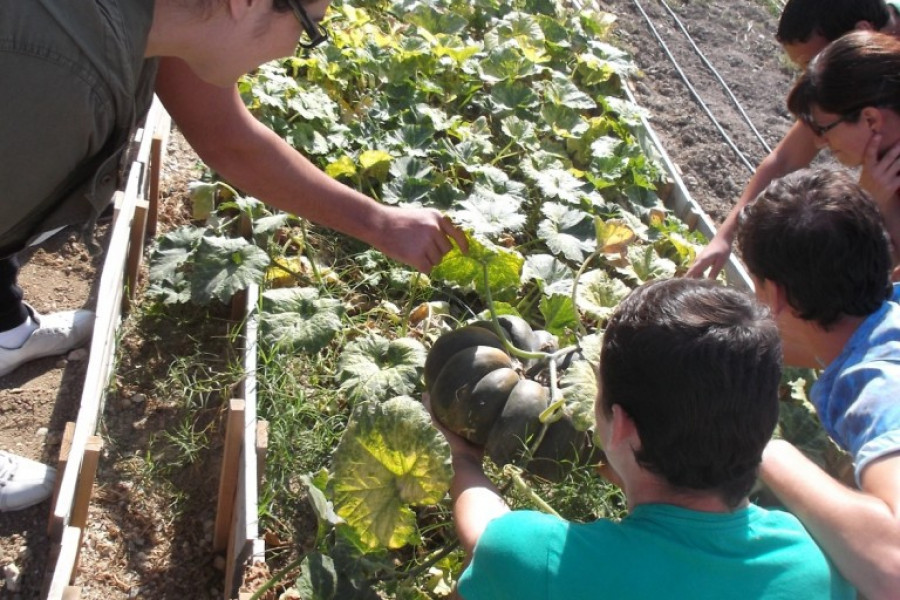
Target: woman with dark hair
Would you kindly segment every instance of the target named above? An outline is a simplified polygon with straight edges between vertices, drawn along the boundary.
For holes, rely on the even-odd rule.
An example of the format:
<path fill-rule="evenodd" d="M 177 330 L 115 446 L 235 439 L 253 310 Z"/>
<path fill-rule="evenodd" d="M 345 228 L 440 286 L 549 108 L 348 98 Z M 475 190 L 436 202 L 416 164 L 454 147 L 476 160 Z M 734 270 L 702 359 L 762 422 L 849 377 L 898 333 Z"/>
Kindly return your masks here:
<path fill-rule="evenodd" d="M 831 42 L 852 31 L 875 31 L 900 37 L 899 0 L 787 0 L 780 17 L 776 37 L 792 63 L 804 69 L 810 61 Z M 686 274 L 692 277 L 716 277 L 728 259 L 736 232 L 739 213 L 774 180 L 809 165 L 819 152 L 820 146 L 811 130 L 798 121 L 794 123 L 781 141 L 758 166 L 732 210 L 718 228 L 715 236 L 699 254 Z M 888 176 L 900 165 L 900 144 L 879 159 L 876 150 L 881 141 L 874 138 L 871 150 L 867 152 L 861 173 L 866 187 L 873 195 L 883 179 L 892 193 L 898 182 L 892 182 Z"/>
<path fill-rule="evenodd" d="M 850 167 L 858 167 L 866 161 L 868 153 L 874 153 L 878 159 L 888 152 L 897 153 L 900 139 L 900 40 L 892 36 L 870 31 L 858 31 L 846 35 L 832 43 L 811 61 L 807 69 L 796 83 L 788 98 L 788 109 L 809 127 L 822 147 L 827 145 L 837 160 Z M 863 188 L 872 193 L 883 215 L 892 241 L 894 262 L 900 262 L 900 173 L 889 167 L 891 161 L 879 161 L 883 168 L 869 171 L 860 181 Z M 879 189 L 888 192 L 878 194 Z"/>

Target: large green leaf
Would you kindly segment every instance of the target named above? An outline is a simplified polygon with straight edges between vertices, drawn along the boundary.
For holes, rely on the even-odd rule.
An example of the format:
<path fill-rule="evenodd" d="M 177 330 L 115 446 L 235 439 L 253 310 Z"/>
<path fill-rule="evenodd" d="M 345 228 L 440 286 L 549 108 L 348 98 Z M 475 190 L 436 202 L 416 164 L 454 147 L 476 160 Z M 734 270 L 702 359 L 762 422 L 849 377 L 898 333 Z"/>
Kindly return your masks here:
<path fill-rule="evenodd" d="M 630 292 L 630 288 L 618 279 L 613 278 L 605 271 L 601 269 L 596 269 L 583 274 L 579 281 L 576 296 L 576 302 L 581 310 L 598 321 L 604 321 L 611 315 L 615 308 Z"/>
<path fill-rule="evenodd" d="M 316 288 L 283 288 L 265 291 L 262 295 L 261 341 L 269 347 L 282 346 L 284 351 L 303 351 L 311 353 L 317 352 L 328 344 L 342 328 L 341 317 L 345 311 L 340 299 L 321 298 Z"/>
<path fill-rule="evenodd" d="M 533 254 L 526 257 L 522 273 L 522 280 L 523 284 L 534 280 L 546 295 L 557 293 L 570 296 L 572 286 L 574 282 L 574 272 L 566 264 L 550 254 Z"/>
<path fill-rule="evenodd" d="M 471 195 L 465 200 L 460 203 L 461 208 L 453 213 L 454 220 L 459 224 L 472 230 L 478 234 L 490 237 L 495 237 L 504 232 L 510 231 L 514 232 L 518 231 L 525 225 L 526 217 L 522 209 L 522 202 L 520 198 L 510 194 L 498 194 L 481 186 L 476 186 Z"/>
<path fill-rule="evenodd" d="M 424 346 L 416 340 L 407 337 L 390 340 L 378 334 L 370 334 L 350 342 L 345 348 L 339 360 L 337 374 L 341 389 L 346 390 L 351 398 L 358 399 L 384 400 L 393 396 L 413 393 L 419 384 L 427 352 Z"/>
<path fill-rule="evenodd" d="M 572 82 L 570 78 L 558 73 L 554 73 L 553 78 L 549 81 L 545 83 L 543 91 L 545 99 L 555 104 L 581 110 L 591 110 L 596 108 L 596 104 L 587 94 L 582 91 Z"/>
<path fill-rule="evenodd" d="M 652 245 L 630 245 L 627 250 L 629 265 L 618 269 L 619 273 L 635 280 L 635 285 L 657 279 L 667 279 L 676 275 L 676 264 L 668 259 L 659 257 Z"/>
<path fill-rule="evenodd" d="M 431 272 L 432 279 L 447 281 L 465 287 L 470 286 L 483 296 L 485 295 L 485 267 L 487 270 L 487 283 L 492 293 L 500 294 L 505 291 L 514 290 L 519 286 L 520 274 L 524 260 L 521 254 L 515 251 L 505 249 L 477 236 L 466 230 L 466 236 L 469 248 L 467 253 L 463 254 L 454 242 L 451 250 Z"/>
<path fill-rule="evenodd" d="M 443 436 L 432 426 L 430 417 L 422 404 L 408 397 L 397 397 L 382 403 L 365 401 L 355 407 L 345 432 L 334 454 L 334 476 L 330 482 L 336 511 L 359 534 L 362 541 L 371 548 L 383 547 L 397 548 L 419 541 L 414 512 L 408 507 L 433 504 L 441 501 L 449 489 L 452 473 L 449 448 Z"/>
<path fill-rule="evenodd" d="M 538 97 L 532 89 L 528 86 L 518 82 L 502 82 L 492 87 L 490 98 L 492 104 L 497 112 L 504 113 L 533 108 L 537 105 Z"/>
<path fill-rule="evenodd" d="M 542 214 L 546 217 L 538 226 L 538 236 L 543 239 L 553 254 L 560 257 L 576 263 L 582 262 L 587 254 L 593 251 L 595 244 L 593 219 L 591 215 L 575 208 L 555 203 L 545 203 L 542 208 Z"/>
<path fill-rule="evenodd" d="M 550 199 L 559 199 L 566 203 L 577 205 L 584 194 L 585 196 L 587 182 L 583 181 L 569 172 L 563 169 L 550 169 L 539 172 L 537 176 L 536 182 L 541 192 Z"/>
<path fill-rule="evenodd" d="M 354 572 L 349 573 L 342 571 L 338 562 L 331 556 L 315 552 L 306 556 L 300 566 L 301 572 L 293 587 L 280 596 L 285 599 L 300 598 L 304 600 L 379 600 L 379 596 L 367 581 Z"/>
<path fill-rule="evenodd" d="M 194 268 L 191 278 L 192 299 L 202 304 L 217 299 L 224 302 L 229 300 L 235 293 L 247 288 L 251 283 L 260 283 L 270 262 L 269 254 L 243 238 L 232 238 L 204 236 L 201 240 L 194 258 Z"/>
<path fill-rule="evenodd" d="M 586 431 L 594 428 L 595 424 L 594 410 L 599 387 L 597 376 L 597 369 L 600 358 L 600 350 L 602 343 L 602 337 L 596 333 L 581 338 L 581 345 L 582 353 L 565 371 L 560 379 L 560 388 L 566 401 L 566 411 L 572 418 L 576 429 Z"/>
<path fill-rule="evenodd" d="M 514 81 L 531 76 L 538 71 L 535 63 L 524 55 L 521 49 L 513 45 L 504 45 L 490 51 L 487 58 L 480 63 L 480 71 L 482 79 L 489 83 L 497 83 L 501 81 Z"/>
<path fill-rule="evenodd" d="M 544 320 L 544 328 L 557 336 L 564 337 L 567 333 L 576 329 L 580 325 L 579 317 L 570 295 L 556 294 L 542 296 L 540 303 L 540 308 L 541 314 Z"/>
<path fill-rule="evenodd" d="M 203 229 L 192 226 L 182 226 L 168 233 L 159 239 L 158 246 L 150 259 L 149 272 L 150 280 L 155 283 L 164 282 L 174 283 L 182 278 L 181 269 L 190 259 L 204 233 Z"/>

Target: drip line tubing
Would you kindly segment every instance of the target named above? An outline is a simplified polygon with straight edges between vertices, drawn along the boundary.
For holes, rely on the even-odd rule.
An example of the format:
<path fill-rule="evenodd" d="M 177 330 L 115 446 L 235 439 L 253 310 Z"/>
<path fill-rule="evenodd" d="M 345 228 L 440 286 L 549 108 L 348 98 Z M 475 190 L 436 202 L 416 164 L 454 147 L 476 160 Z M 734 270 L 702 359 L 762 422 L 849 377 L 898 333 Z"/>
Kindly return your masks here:
<path fill-rule="evenodd" d="M 729 146 L 741 160 L 751 173 L 755 172 L 755 167 L 737 146 L 713 114 L 696 89 L 691 83 L 655 27 L 647 14 L 638 0 L 632 0 L 647 23 L 650 29 L 690 92 Z"/>
<path fill-rule="evenodd" d="M 677 15 L 664 0 L 658 0 L 674 20 L 685 36 L 688 41 L 703 63 L 708 68 L 727 94 L 750 128 L 765 149 L 767 153 L 771 153 L 771 148 L 756 128 L 737 98 L 736 98 L 727 84 L 697 45 L 688 31 L 680 19 Z"/>

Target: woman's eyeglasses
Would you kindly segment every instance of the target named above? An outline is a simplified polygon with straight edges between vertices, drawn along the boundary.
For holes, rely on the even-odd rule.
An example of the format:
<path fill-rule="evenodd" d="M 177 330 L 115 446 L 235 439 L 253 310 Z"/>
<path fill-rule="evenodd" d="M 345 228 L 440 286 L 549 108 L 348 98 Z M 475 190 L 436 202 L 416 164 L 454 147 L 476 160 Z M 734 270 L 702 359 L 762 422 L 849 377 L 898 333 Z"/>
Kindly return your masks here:
<path fill-rule="evenodd" d="M 810 114 L 803 117 L 804 122 L 813 132 L 818 137 L 822 137 L 840 124 L 846 122 L 855 122 L 860 117 L 860 111 L 856 111 L 839 116 L 841 117 L 826 125 L 821 125 L 816 122 Z"/>
<path fill-rule="evenodd" d="M 302 0 L 286 0 L 287 4 L 290 6 L 296 17 L 300 22 L 303 28 L 305 35 L 300 38 L 299 45 L 304 48 L 311 49 L 316 47 L 328 40 L 329 36 L 327 30 L 319 23 L 312 20 L 301 4 Z"/>

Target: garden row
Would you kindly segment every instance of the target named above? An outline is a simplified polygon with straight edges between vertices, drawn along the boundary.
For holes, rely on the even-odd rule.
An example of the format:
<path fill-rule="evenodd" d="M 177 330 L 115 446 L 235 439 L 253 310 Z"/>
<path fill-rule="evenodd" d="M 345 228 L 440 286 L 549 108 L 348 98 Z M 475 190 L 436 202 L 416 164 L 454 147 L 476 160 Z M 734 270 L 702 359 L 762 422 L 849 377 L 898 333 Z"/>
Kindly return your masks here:
<path fill-rule="evenodd" d="M 420 403 L 427 351 L 441 335 L 475 321 L 517 317 L 592 360 L 605 319 L 631 288 L 646 281 L 681 274 L 714 226 L 693 200 L 625 84 L 634 69 L 627 57 L 608 42 L 615 19 L 599 11 L 552 0 L 493 1 L 361 0 L 334 4 L 329 21 L 332 43 L 312 53 L 265 66 L 239 84 L 246 101 L 257 117 L 335 177 L 388 205 L 437 207 L 466 229 L 469 253 L 454 248 L 427 278 L 349 240 L 316 231 L 294 216 L 278 213 L 214 179 L 193 187 L 194 224 L 162 235 L 151 260 L 148 296 L 161 305 L 231 303 L 243 328 L 242 383 L 229 401 L 212 552 L 227 551 L 224 597 L 235 599 L 252 563 L 267 560 L 276 573 L 263 588 L 277 585 L 303 597 L 430 598 L 445 595 L 462 566 L 445 500 L 450 478 L 448 448 Z M 98 318 L 81 415 L 73 430 L 50 531 L 61 546 L 50 597 L 62 597 L 75 572 L 84 502 L 88 500 L 97 451 L 94 439 L 122 293 L 128 242 L 136 252 L 144 235 L 139 199 L 146 194 L 137 174 L 124 195 L 102 281 Z M 575 470 L 554 486 L 515 469 L 495 469 L 514 505 L 542 507 L 579 520 L 621 514 L 620 500 L 587 469 Z M 550 382 L 555 411 L 568 416 L 579 432 L 591 433 L 595 383 L 591 368 L 570 368 Z M 726 270 L 729 283 L 750 290 L 745 270 L 732 258 Z M 262 531 L 283 542 L 276 556 L 259 537 Z M 314 524 L 303 533 L 291 526 L 300 515 Z"/>

